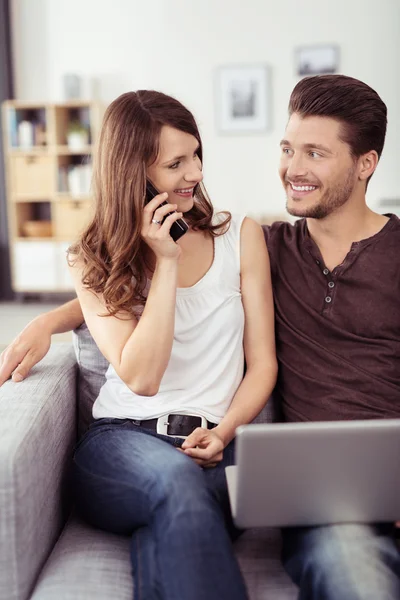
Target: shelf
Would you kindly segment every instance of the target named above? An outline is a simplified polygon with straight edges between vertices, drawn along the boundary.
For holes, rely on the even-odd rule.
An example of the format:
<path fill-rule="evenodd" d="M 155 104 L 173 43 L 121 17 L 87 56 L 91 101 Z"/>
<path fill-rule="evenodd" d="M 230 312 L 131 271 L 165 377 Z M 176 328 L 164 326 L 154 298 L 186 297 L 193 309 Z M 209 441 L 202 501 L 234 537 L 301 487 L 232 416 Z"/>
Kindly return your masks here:
<path fill-rule="evenodd" d="M 68 244 L 71 244 L 71 237 L 59 235 L 55 235 L 51 237 L 36 237 L 20 236 L 13 238 L 17 242 L 48 242 L 61 243 L 68 242 Z"/>
<path fill-rule="evenodd" d="M 12 147 L 9 150 L 9 156 L 36 156 L 45 155 L 49 154 L 51 150 L 50 150 L 48 146 L 35 146 L 28 149 L 24 148 Z"/>
<path fill-rule="evenodd" d="M 16 100 L 6 100 L 3 104 L 5 108 L 9 109 L 12 108 L 19 110 L 31 110 L 44 109 L 48 108 L 51 104 L 44 102 L 43 103 L 37 102 L 28 102 Z"/>
<path fill-rule="evenodd" d="M 57 102 L 53 103 L 45 102 L 29 102 L 17 100 L 6 100 L 3 105 L 8 108 L 12 108 L 26 110 L 46 108 L 69 108 L 90 107 L 98 105 L 98 101 L 94 100 L 78 100 L 71 100 L 64 102 Z"/>
<path fill-rule="evenodd" d="M 12 197 L 11 200 L 15 203 L 25 203 L 30 202 L 28 203 L 37 202 L 50 202 L 52 201 L 52 197 L 48 196 L 41 196 L 37 194 L 27 194 L 25 195 L 20 195 Z"/>
<path fill-rule="evenodd" d="M 55 237 L 54 236 L 50 237 L 39 237 L 19 236 L 14 238 L 15 241 L 20 242 L 42 242 L 57 241 Z"/>
<path fill-rule="evenodd" d="M 71 149 L 66 145 L 58 145 L 55 150 L 58 155 L 87 155 L 92 153 L 93 147 L 92 145 L 85 146 L 78 150 L 72 149 Z"/>
<path fill-rule="evenodd" d="M 79 107 L 90 108 L 98 103 L 97 102 L 93 100 L 70 100 L 65 102 L 59 103 L 55 103 L 55 108 L 62 108 L 60 109 L 69 108 L 81 108 Z"/>
<path fill-rule="evenodd" d="M 72 195 L 71 193 L 67 192 L 57 192 L 55 195 L 55 201 L 59 201 L 66 200 L 73 202 L 88 202 L 93 201 L 93 196 L 85 194 L 79 195 Z"/>
<path fill-rule="evenodd" d="M 83 155 L 83 156 L 92 154 L 93 150 L 93 146 L 91 145 L 85 146 L 78 150 L 71 149 L 66 145 L 60 145 L 56 146 L 47 146 L 45 147 L 41 146 L 33 147 L 29 149 L 14 147 L 9 148 L 9 156 L 31 156 L 46 155 L 51 154 L 54 152 L 58 155 Z"/>

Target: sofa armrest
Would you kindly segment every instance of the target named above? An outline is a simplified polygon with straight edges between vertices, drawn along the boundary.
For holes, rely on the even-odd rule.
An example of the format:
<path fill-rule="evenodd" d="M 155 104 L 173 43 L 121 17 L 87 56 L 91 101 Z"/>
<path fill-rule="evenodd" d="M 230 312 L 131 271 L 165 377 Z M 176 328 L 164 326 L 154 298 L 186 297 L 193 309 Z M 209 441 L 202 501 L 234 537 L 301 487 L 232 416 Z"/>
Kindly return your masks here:
<path fill-rule="evenodd" d="M 77 431 L 76 383 L 77 367 L 72 344 L 54 344 L 45 359 L 35 366 L 26 380 L 20 383 L 6 382 L 0 389 L 0 600 L 27 600 L 42 567 L 51 551 L 66 518 L 65 483 Z"/>

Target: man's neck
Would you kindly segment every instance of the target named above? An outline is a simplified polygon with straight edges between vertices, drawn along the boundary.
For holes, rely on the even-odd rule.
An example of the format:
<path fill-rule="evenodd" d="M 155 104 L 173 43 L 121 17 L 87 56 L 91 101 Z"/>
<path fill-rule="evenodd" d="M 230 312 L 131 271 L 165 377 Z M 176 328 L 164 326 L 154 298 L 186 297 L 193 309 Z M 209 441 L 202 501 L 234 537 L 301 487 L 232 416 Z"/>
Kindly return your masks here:
<path fill-rule="evenodd" d="M 353 242 L 358 242 L 374 235 L 382 229 L 389 218 L 374 212 L 365 205 L 359 206 L 345 205 L 324 219 L 307 219 L 307 225 L 310 235 L 319 246 L 325 246 L 350 247 Z"/>
<path fill-rule="evenodd" d="M 335 267 L 342 263 L 350 250 L 353 243 L 372 237 L 382 229 L 388 220 L 388 218 L 372 211 L 365 204 L 356 206 L 348 203 L 324 219 L 307 219 L 307 224 L 310 235 L 318 247 L 326 267 L 333 271 Z"/>

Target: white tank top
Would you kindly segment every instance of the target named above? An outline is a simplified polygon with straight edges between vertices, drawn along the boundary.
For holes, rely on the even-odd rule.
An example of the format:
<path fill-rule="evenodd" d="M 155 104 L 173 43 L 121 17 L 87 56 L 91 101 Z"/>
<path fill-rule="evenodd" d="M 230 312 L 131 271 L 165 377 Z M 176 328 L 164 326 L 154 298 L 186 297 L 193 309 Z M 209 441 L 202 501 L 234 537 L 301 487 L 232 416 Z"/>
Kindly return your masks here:
<path fill-rule="evenodd" d="M 244 331 L 244 313 L 241 296 L 240 275 L 240 232 L 244 216 L 232 215 L 230 227 L 226 233 L 214 238 L 214 260 L 208 272 L 191 288 L 177 288 L 174 338 L 170 359 L 157 394 L 151 397 L 138 395 L 131 391 L 116 373 L 111 364 L 106 372 L 106 380 L 93 406 L 93 417 L 97 419 L 107 417 L 143 420 L 154 418 L 170 413 L 198 414 L 215 423 L 219 422 L 225 414 L 243 377 L 244 365 L 243 335 Z M 215 215 L 214 222 L 221 220 L 221 216 Z"/>

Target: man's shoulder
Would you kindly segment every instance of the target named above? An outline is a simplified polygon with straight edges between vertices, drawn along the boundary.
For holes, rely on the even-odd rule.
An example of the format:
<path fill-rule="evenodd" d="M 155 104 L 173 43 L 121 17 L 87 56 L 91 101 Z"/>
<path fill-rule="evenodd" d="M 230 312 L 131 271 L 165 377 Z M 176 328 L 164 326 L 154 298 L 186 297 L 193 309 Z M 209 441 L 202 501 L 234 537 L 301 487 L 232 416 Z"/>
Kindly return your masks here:
<path fill-rule="evenodd" d="M 388 223 L 387 223 L 389 231 L 393 232 L 398 236 L 400 233 L 400 219 L 398 215 L 392 213 L 388 213 L 383 216 L 385 216 L 389 218 L 389 219 Z"/>
<path fill-rule="evenodd" d="M 270 224 L 266 224 L 262 225 L 265 241 L 268 246 L 279 242 L 283 243 L 288 242 L 299 235 L 303 229 L 305 220 L 304 219 L 300 219 L 293 223 L 286 221 L 276 221 Z"/>

